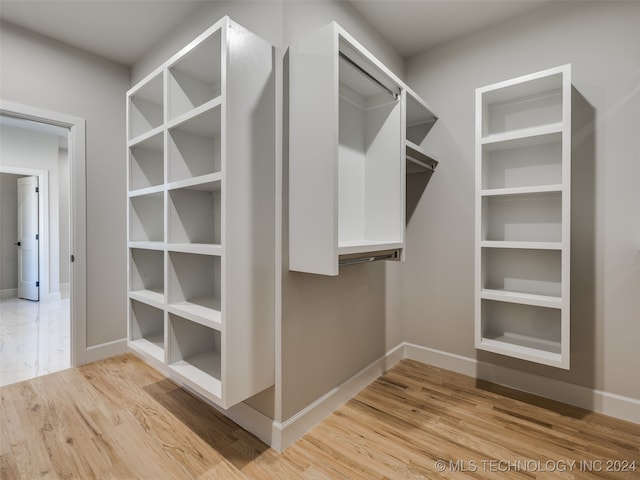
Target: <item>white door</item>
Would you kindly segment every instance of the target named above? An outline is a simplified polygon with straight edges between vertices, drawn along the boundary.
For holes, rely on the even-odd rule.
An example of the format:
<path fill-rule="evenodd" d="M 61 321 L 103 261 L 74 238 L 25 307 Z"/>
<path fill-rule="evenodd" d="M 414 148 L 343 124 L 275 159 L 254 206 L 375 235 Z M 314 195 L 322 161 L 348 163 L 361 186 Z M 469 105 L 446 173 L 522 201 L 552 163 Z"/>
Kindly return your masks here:
<path fill-rule="evenodd" d="M 18 240 L 16 244 L 18 248 L 18 297 L 29 300 L 39 301 L 39 251 L 38 246 L 39 242 L 38 193 L 38 176 L 22 177 L 17 180 L 18 200 Z"/>

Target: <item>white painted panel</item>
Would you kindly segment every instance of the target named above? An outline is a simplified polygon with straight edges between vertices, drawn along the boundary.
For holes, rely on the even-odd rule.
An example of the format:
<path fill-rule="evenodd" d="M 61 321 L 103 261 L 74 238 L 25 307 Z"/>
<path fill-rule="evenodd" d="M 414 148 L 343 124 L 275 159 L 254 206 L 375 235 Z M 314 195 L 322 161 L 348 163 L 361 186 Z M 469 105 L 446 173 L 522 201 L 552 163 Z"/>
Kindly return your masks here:
<path fill-rule="evenodd" d="M 338 193 L 337 162 L 339 138 L 338 133 L 338 76 L 337 35 L 332 24 L 302 39 L 289 49 L 289 265 L 290 270 L 332 275 L 338 275 Z"/>

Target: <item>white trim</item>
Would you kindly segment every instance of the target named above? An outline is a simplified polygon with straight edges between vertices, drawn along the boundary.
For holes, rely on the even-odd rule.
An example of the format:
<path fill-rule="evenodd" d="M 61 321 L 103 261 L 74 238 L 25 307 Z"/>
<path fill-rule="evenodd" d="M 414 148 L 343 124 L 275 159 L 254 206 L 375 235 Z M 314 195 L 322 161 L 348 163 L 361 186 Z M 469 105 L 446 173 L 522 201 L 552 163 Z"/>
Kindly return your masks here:
<path fill-rule="evenodd" d="M 274 420 L 270 446 L 280 452 L 284 450 L 329 415 L 402 359 L 409 359 L 508 387 L 635 423 L 640 423 L 640 400 L 577 385 L 479 361 L 475 359 L 405 342 L 392 349 L 383 356 L 282 423 Z M 244 426 L 236 417 L 232 419 Z M 265 438 L 260 438 L 269 443 Z"/>
<path fill-rule="evenodd" d="M 400 344 L 341 384 L 334 388 L 290 418 L 283 422 L 273 421 L 272 447 L 278 451 L 282 451 L 292 444 L 315 426 L 371 383 L 405 357 L 404 352 L 404 344 Z"/>
<path fill-rule="evenodd" d="M 122 354 L 128 352 L 126 338 L 116 340 L 97 345 L 88 347 L 86 350 L 85 359 L 85 363 L 89 363 Z"/>
<path fill-rule="evenodd" d="M 11 288 L 13 289 L 8 289 L 0 290 L 0 299 L 10 298 L 14 298 L 17 297 L 17 288 Z"/>
<path fill-rule="evenodd" d="M 603 414 L 640 424 L 640 400 L 553 379 L 546 377 L 492 364 L 426 347 L 405 343 L 405 358 L 411 359 L 504 386 Z"/>
<path fill-rule="evenodd" d="M 0 100 L 0 114 L 26 119 L 48 124 L 69 128 L 69 146 L 68 150 L 70 169 L 70 254 L 74 254 L 75 260 L 70 269 L 71 297 L 71 365 L 76 366 L 85 363 L 88 356 L 86 345 L 86 168 L 86 132 L 85 119 L 4 100 Z"/>
<path fill-rule="evenodd" d="M 61 283 L 59 284 L 60 290 L 60 296 L 62 299 L 66 298 L 70 298 L 70 283 Z"/>

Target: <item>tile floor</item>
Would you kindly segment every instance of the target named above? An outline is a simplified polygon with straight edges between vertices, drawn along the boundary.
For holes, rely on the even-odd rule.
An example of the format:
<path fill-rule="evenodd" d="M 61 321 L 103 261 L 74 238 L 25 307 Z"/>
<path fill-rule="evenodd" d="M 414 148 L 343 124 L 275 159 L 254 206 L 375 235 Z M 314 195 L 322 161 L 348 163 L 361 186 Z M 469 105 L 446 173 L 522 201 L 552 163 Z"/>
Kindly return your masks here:
<path fill-rule="evenodd" d="M 45 302 L 35 302 L 14 298 L 0 299 L 0 387 L 64 369 L 70 367 L 70 298 Z"/>

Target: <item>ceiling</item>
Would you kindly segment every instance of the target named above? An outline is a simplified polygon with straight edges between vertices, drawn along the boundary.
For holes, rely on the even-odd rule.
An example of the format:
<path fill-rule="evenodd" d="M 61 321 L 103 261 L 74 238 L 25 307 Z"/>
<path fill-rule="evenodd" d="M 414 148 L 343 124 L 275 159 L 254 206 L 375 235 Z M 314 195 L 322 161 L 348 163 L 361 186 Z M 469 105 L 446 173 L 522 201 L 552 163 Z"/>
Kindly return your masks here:
<path fill-rule="evenodd" d="M 124 65 L 132 65 L 170 30 L 204 4 L 216 0 L 0 0 L 0 18 L 9 22 Z M 554 0 L 348 0 L 355 10 L 379 32 L 404 57 L 412 56 L 434 45 L 530 11 Z"/>

